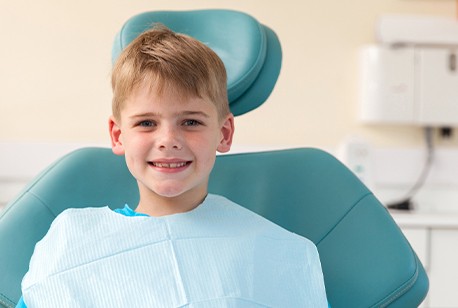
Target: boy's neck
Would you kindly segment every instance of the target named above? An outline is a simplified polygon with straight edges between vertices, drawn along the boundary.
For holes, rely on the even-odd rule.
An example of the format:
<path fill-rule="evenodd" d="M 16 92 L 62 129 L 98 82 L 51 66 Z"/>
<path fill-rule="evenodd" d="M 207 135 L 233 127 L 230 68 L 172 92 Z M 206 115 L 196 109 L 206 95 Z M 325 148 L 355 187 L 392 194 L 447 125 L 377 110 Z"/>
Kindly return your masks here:
<path fill-rule="evenodd" d="M 199 206 L 205 199 L 207 192 L 198 194 L 191 194 L 193 193 L 184 194 L 174 197 L 165 197 L 156 195 L 151 193 L 146 196 L 140 192 L 140 200 L 138 205 L 135 211 L 138 213 L 146 214 L 150 216 L 157 217 L 175 214 L 180 213 L 184 213 L 192 210 Z"/>

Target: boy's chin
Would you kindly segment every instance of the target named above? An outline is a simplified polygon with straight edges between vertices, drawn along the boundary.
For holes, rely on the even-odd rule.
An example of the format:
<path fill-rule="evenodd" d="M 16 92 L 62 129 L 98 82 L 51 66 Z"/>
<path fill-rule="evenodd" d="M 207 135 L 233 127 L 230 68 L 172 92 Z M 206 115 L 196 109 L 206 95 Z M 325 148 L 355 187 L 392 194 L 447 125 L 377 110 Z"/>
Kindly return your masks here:
<path fill-rule="evenodd" d="M 188 200 L 196 198 L 203 198 L 206 196 L 207 192 L 203 190 L 199 189 L 194 190 L 194 189 L 189 190 L 184 187 L 180 187 L 174 186 L 172 187 L 163 187 L 154 191 L 157 196 L 164 199 L 170 199 L 168 200 L 178 199 L 182 199 Z"/>

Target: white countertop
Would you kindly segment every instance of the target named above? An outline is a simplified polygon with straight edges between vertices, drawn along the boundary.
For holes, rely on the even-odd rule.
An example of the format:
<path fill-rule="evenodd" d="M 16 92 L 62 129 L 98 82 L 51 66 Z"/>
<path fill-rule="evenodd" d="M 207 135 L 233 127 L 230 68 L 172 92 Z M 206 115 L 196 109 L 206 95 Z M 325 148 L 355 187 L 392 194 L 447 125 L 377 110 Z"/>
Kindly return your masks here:
<path fill-rule="evenodd" d="M 458 213 L 452 212 L 435 212 L 419 211 L 415 211 L 389 210 L 390 213 L 396 222 L 400 227 L 423 228 L 431 228 L 454 229 L 458 229 Z"/>

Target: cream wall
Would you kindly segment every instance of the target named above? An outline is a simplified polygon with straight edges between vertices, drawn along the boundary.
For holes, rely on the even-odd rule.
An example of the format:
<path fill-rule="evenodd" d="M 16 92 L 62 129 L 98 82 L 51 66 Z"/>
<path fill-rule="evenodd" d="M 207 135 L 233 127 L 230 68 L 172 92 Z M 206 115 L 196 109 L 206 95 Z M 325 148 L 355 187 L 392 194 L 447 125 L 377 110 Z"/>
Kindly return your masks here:
<path fill-rule="evenodd" d="M 272 1 L 258 0 L 236 1 L 222 0 L 166 1 L 84 0 L 80 1 L 56 0 L 20 1 L 0 1 L 0 36 L 2 43 L 0 50 L 0 141 L 39 142 L 72 142 L 105 143 L 108 139 L 106 124 L 110 111 L 111 94 L 109 84 L 111 43 L 115 34 L 125 20 L 134 14 L 149 10 L 219 8 L 229 8 L 245 11 L 275 30 L 281 39 L 284 53 L 283 68 L 276 88 L 267 103 L 254 112 L 237 118 L 236 141 L 240 144 L 334 147 L 349 135 L 359 135 L 380 146 L 411 146 L 421 143 L 421 129 L 406 127 L 374 127 L 360 125 L 357 118 L 357 87 L 358 51 L 361 46 L 374 41 L 374 27 L 377 16 L 384 13 L 409 13 L 430 14 L 452 17 L 456 16 L 456 2 L 452 0 L 385 0 L 309 1 Z M 448 143 L 455 147 L 458 143 L 456 138 Z"/>

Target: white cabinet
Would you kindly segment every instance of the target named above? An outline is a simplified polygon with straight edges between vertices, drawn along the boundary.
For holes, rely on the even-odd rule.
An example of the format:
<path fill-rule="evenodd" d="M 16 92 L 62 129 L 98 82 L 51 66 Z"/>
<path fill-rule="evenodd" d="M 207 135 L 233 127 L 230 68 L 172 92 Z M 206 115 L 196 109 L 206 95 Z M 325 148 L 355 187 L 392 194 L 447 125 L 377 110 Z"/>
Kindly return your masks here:
<path fill-rule="evenodd" d="M 426 270 L 428 270 L 429 264 L 429 230 L 425 228 L 421 228 L 415 227 L 417 228 L 402 228 L 402 230 L 409 242 L 414 249 L 416 253 Z"/>
<path fill-rule="evenodd" d="M 429 230 L 425 228 L 421 228 L 415 227 L 414 228 L 408 227 L 401 228 L 404 234 L 415 251 L 417 255 L 422 263 L 426 271 L 429 272 L 429 258 L 430 260 L 429 251 Z M 420 307 L 422 308 L 433 307 L 429 305 L 429 297 L 430 291 L 427 297 L 423 302 Z"/>
<path fill-rule="evenodd" d="M 399 225 L 423 264 L 428 274 L 430 283 L 430 287 L 428 295 L 421 307 L 425 308 L 429 307 L 434 308 L 454 308 L 458 307 L 458 291 L 457 287 L 458 279 L 458 214 L 417 214 L 413 213 L 405 214 L 393 213 L 393 217 Z"/>
<path fill-rule="evenodd" d="M 431 255 L 430 268 L 428 272 L 430 281 L 429 303 L 430 307 L 458 307 L 458 291 L 457 287 L 458 277 L 458 229 L 430 229 L 431 235 L 430 251 Z"/>

